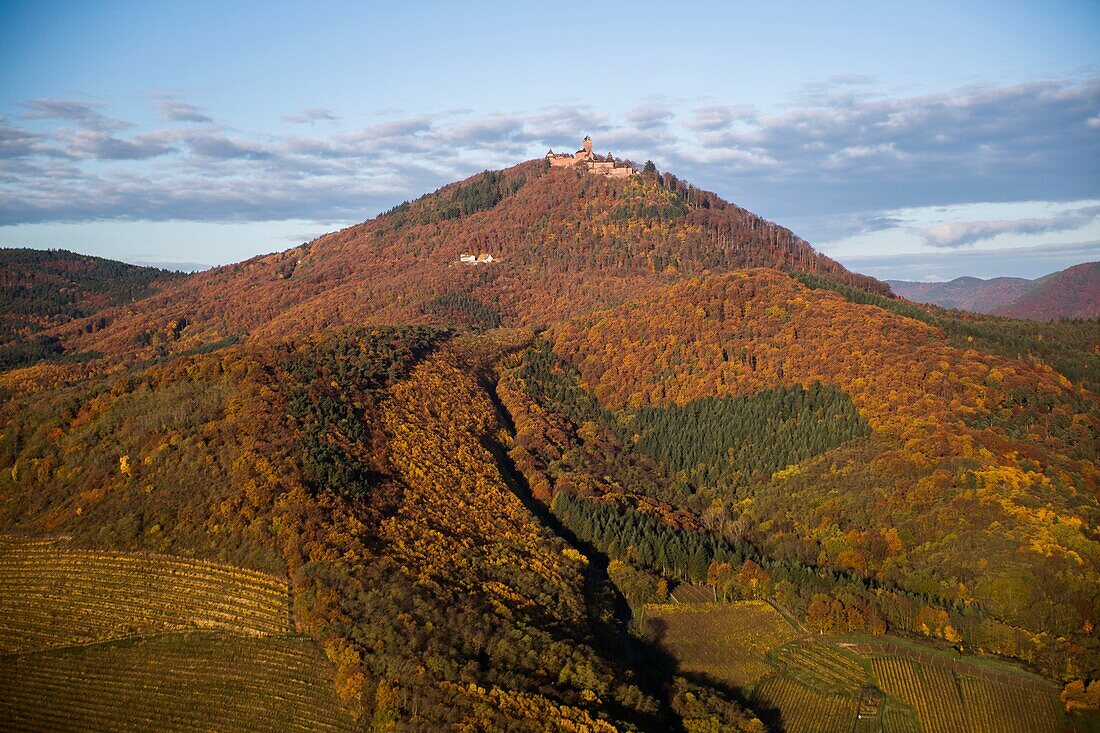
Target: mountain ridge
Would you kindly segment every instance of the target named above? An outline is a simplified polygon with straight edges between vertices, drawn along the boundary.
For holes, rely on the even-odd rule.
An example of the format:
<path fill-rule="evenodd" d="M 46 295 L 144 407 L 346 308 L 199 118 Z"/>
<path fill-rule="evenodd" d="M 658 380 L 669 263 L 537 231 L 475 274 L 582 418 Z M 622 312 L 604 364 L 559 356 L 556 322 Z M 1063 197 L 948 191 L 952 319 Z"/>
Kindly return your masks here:
<path fill-rule="evenodd" d="M 0 368 L 5 369 L 61 354 L 65 350 L 52 330 L 76 320 L 82 321 L 84 329 L 95 329 L 104 326 L 101 314 L 115 306 L 142 299 L 170 285 L 179 275 L 170 271 L 124 263 L 62 250 L 44 250 L 21 248 L 0 249 L 0 287 L 4 296 L 0 304 Z"/>
<path fill-rule="evenodd" d="M 1023 278 L 1001 277 L 987 279 L 961 277 L 945 282 L 924 282 L 897 280 L 886 280 L 894 293 L 907 299 L 942 307 L 1030 320 L 1052 320 L 1060 318 L 1100 318 L 1100 284 L 1099 263 L 1083 263 L 1031 280 Z"/>
<path fill-rule="evenodd" d="M 992 311 L 998 315 L 1035 320 L 1051 320 L 1059 318 L 1080 318 L 1093 319 L 1100 318 L 1100 261 L 1080 264 L 1035 280 L 1036 286 L 1012 301 L 996 308 Z"/>
<path fill-rule="evenodd" d="M 946 308 L 954 308 L 976 312 L 989 313 L 996 307 L 1012 301 L 1035 286 L 1034 281 L 1023 278 L 999 277 L 986 280 L 974 277 L 965 276 L 944 282 L 924 282 L 897 280 L 886 280 L 893 292 L 902 297 L 919 302 L 937 305 Z"/>

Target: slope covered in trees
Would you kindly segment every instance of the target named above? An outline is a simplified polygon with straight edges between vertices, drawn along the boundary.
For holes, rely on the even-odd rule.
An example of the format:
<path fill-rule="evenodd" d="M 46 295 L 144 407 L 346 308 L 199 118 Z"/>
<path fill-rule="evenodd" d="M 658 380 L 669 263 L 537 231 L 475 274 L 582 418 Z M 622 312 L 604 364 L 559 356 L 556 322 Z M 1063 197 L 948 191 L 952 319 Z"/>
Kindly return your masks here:
<path fill-rule="evenodd" d="M 663 292 L 553 328 L 555 351 L 575 368 L 602 405 L 628 412 L 681 403 L 680 413 L 695 400 L 820 381 L 843 390 L 874 431 L 869 439 L 851 441 L 756 484 L 750 493 L 718 494 L 712 511 L 717 523 L 740 522 L 739 534 L 767 558 L 784 563 L 800 563 L 928 599 L 943 610 L 942 622 L 923 625 L 933 634 L 952 637 L 969 632 L 966 643 L 1018 655 L 1053 672 L 1081 653 L 1095 666 L 1095 599 L 1100 596 L 1096 438 L 1098 406 L 1094 395 L 1049 368 L 948 345 L 940 330 L 871 305 L 860 305 L 767 269 L 680 283 Z M 1025 630 L 1024 642 L 1009 626 Z"/>
<path fill-rule="evenodd" d="M 933 306 L 921 306 L 901 300 L 886 298 L 802 272 L 794 272 L 794 276 L 811 289 L 823 288 L 841 294 L 845 299 L 858 304 L 873 305 L 896 314 L 917 320 L 939 329 L 948 344 L 962 350 L 975 349 L 1011 359 L 1026 361 L 1032 364 L 1047 364 L 1070 380 L 1096 392 L 1100 387 L 1100 360 L 1096 346 L 1100 341 L 1100 323 L 1093 321 L 1060 320 L 1051 322 L 1027 321 L 944 309 Z"/>
<path fill-rule="evenodd" d="M 848 272 L 782 228 L 657 171 L 614 180 L 531 162 L 447 186 L 370 221 L 285 252 L 195 275 L 45 331 L 78 360 L 44 359 L 0 373 L 0 530 L 25 536 L 67 536 L 78 551 L 146 551 L 241 566 L 287 579 L 293 628 L 318 643 L 332 668 L 332 689 L 361 730 L 760 730 L 760 724 L 728 690 L 679 671 L 637 632 L 646 602 L 704 588 L 718 602 L 767 598 L 814 633 L 899 633 L 1018 658 L 1051 677 L 1086 678 L 1100 674 L 1095 628 L 1100 580 L 1096 386 L 1100 380 L 1095 324 L 1026 322 L 945 311 L 893 298 L 882 283 Z M 457 261 L 463 252 L 490 253 L 500 261 L 470 266 Z"/>
<path fill-rule="evenodd" d="M 996 314 L 1016 318 L 1045 321 L 1063 318 L 1076 319 L 1100 319 L 1100 261 L 1081 264 L 1039 279 L 1034 287 L 1009 303 L 999 306 L 992 311 Z"/>
<path fill-rule="evenodd" d="M 614 180 L 571 170 L 548 170 L 543 161 L 532 161 L 498 172 L 486 172 L 397 207 L 382 216 L 283 252 L 196 274 L 150 299 L 111 310 L 106 328 L 90 333 L 85 321 L 57 332 L 66 350 L 94 350 L 115 358 L 180 353 L 233 338 L 271 339 L 285 333 L 311 332 L 353 323 L 476 323 L 534 326 L 621 301 L 652 286 L 703 273 L 747 266 L 770 266 L 806 269 L 851 285 L 887 293 L 885 284 L 849 272 L 785 229 L 664 173 Z M 500 260 L 489 265 L 460 265 L 463 252 L 489 253 Z"/>
<path fill-rule="evenodd" d="M 98 314 L 105 309 L 146 297 L 172 280 L 181 278 L 181 274 L 149 267 L 141 267 L 60 250 L 0 249 L 0 371 L 42 359 L 59 358 L 66 352 L 56 335 L 42 332 L 76 319 L 83 319 L 85 330 L 92 331 L 107 327 L 108 320 Z"/>
<path fill-rule="evenodd" d="M 525 335 L 457 336 L 423 327 L 364 327 L 252 347 L 238 346 L 83 380 L 49 391 L 11 396 L 3 409 L 0 527 L 23 534 L 65 533 L 77 547 L 155 551 L 232 562 L 288 577 L 295 629 L 317 639 L 335 670 L 334 687 L 348 713 L 366 727 L 378 720 L 400 719 L 410 729 L 466 728 L 557 730 L 567 721 L 577 730 L 663 730 L 696 713 L 751 727 L 753 719 L 715 689 L 691 688 L 703 711 L 683 705 L 672 683 L 637 674 L 627 664 L 609 587 L 590 571 L 587 559 L 532 515 L 500 464 L 503 425 L 482 382 L 492 363 L 525 345 Z"/>
<path fill-rule="evenodd" d="M 856 411 L 847 395 L 834 388 L 814 382 L 807 388 L 797 385 L 785 388 L 764 390 L 749 396 L 704 397 L 684 404 L 665 407 L 646 407 L 636 410 L 627 428 L 634 432 L 634 446 L 640 452 L 653 457 L 668 473 L 683 473 L 696 486 L 746 485 L 852 439 L 870 434 L 870 429 Z"/>

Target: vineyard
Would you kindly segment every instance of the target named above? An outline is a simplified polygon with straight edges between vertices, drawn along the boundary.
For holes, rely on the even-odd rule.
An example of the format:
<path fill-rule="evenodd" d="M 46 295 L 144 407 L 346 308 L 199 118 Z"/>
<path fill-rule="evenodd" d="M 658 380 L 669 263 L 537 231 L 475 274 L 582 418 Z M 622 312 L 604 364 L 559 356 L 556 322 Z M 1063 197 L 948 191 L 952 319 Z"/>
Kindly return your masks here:
<path fill-rule="evenodd" d="M 352 719 L 339 705 L 333 689 L 332 671 L 323 654 L 312 640 L 287 637 L 257 637 L 206 631 L 173 633 L 0 658 L 0 718 L 6 731 L 81 731 L 216 730 L 225 732 L 261 730 L 306 731 L 350 731 Z"/>
<path fill-rule="evenodd" d="M 883 712 L 882 721 L 882 729 L 883 733 L 922 733 L 913 711 L 899 708 L 888 708 Z"/>
<path fill-rule="evenodd" d="M 253 635 L 285 634 L 290 630 L 287 581 L 246 569 L 178 557 L 71 549 L 62 544 L 6 538 L 0 544 L 0 653 L 17 653 L 183 629 L 219 629 Z"/>
<path fill-rule="evenodd" d="M 950 733 L 970 729 L 967 712 L 958 693 L 955 678 L 951 671 L 935 665 L 920 665 L 909 660 L 889 657 L 872 660 L 875 677 L 886 693 L 914 708 L 924 733 Z"/>
<path fill-rule="evenodd" d="M 858 689 L 868 681 L 868 672 L 864 665 L 855 655 L 828 644 L 809 642 L 799 640 L 790 643 L 774 651 L 772 657 L 779 668 L 815 687 L 823 687 L 822 691 L 849 694 Z"/>
<path fill-rule="evenodd" d="M 964 674 L 959 675 L 944 666 L 929 663 L 921 664 L 900 657 L 877 657 L 870 660 L 876 678 L 884 692 L 912 707 L 924 733 L 971 731 L 975 733 L 1044 733 L 1058 731 L 1058 711 L 1051 693 L 1038 691 L 992 679 Z"/>
<path fill-rule="evenodd" d="M 891 733 L 1054 733 L 1060 728 L 1059 710 L 1053 687 L 1044 692 L 1034 687 L 1034 681 L 1023 679 L 1012 685 L 1010 667 L 999 673 L 967 662 L 954 662 L 962 668 L 958 674 L 931 650 L 924 657 L 926 662 L 916 662 L 901 655 L 875 655 L 866 660 L 824 641 L 795 641 L 773 650 L 768 656 L 778 673 L 765 679 L 754 692 L 760 714 L 771 712 L 788 733 L 804 733 L 822 730 L 846 730 Z M 869 661 L 873 673 L 869 678 L 864 662 Z M 878 688 L 888 696 L 884 701 Z"/>
<path fill-rule="evenodd" d="M 266 730 L 338 731 L 350 728 L 352 719 L 336 698 L 332 666 L 312 639 L 290 636 L 287 582 L 243 568 L 178 557 L 75 549 L 58 540 L 0 537 L 0 690 L 0 716 L 5 730 L 23 731 Z"/>
<path fill-rule="evenodd" d="M 677 586 L 670 594 L 671 597 L 675 602 L 683 604 L 700 603 L 710 603 L 715 601 L 714 592 L 713 588 L 693 584 L 685 583 Z"/>
<path fill-rule="evenodd" d="M 1058 710 L 1051 695 L 1036 691 L 1014 688 L 998 682 L 960 674 L 959 679 L 964 704 L 970 712 L 971 730 L 975 733 L 1029 733 L 1033 731 L 1053 731 L 1058 729 Z"/>
<path fill-rule="evenodd" d="M 771 605 L 758 601 L 735 603 L 677 603 L 646 606 L 647 633 L 677 659 L 681 671 L 704 676 L 738 688 L 754 703 L 753 709 L 764 721 L 789 733 L 812 733 L 816 731 L 852 731 L 862 733 L 1055 733 L 1060 729 L 1062 713 L 1055 684 L 1006 664 L 987 659 L 972 660 L 890 637 L 852 637 L 800 636 Z"/>
<path fill-rule="evenodd" d="M 737 687 L 748 686 L 771 672 L 764 659 L 768 650 L 794 637 L 795 633 L 785 619 L 771 606 L 761 600 L 737 603 L 676 605 L 667 604 L 646 606 L 647 628 L 650 635 L 671 651 L 678 660 L 682 671 L 701 675 Z"/>
<path fill-rule="evenodd" d="M 857 703 L 854 697 L 838 695 L 824 695 L 783 675 L 766 679 L 756 691 L 755 700 L 760 709 L 778 710 L 783 729 L 789 733 L 832 733 L 850 730 L 856 715 Z"/>

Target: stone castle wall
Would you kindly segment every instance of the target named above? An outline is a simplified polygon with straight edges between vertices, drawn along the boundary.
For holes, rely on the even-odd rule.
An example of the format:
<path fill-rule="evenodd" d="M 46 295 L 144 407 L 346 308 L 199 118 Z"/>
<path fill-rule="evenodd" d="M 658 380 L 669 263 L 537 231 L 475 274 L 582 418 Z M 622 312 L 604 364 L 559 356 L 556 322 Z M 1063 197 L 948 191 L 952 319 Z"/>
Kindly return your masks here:
<path fill-rule="evenodd" d="M 584 148 L 572 155 L 548 152 L 546 157 L 552 168 L 572 168 L 579 165 L 584 167 L 593 174 L 611 177 L 627 177 L 635 173 L 632 167 L 625 165 L 618 165 L 614 160 L 594 160 L 595 156 L 591 153 L 592 141 L 587 137 L 584 142 Z"/>

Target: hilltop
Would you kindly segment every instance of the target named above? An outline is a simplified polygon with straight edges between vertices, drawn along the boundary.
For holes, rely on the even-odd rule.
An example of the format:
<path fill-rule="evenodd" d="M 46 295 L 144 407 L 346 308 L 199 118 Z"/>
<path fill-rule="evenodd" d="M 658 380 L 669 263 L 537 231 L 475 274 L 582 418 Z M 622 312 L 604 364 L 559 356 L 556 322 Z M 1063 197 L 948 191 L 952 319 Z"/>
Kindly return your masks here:
<path fill-rule="evenodd" d="M 66 348 L 122 356 L 199 348 L 228 338 L 269 339 L 285 333 L 311 332 L 354 323 L 453 323 L 518 326 L 539 325 L 617 303 L 650 287 L 684 278 L 745 267 L 764 266 L 803 270 L 878 293 L 889 292 L 886 284 L 851 272 L 819 253 L 791 232 L 666 174 L 651 173 L 624 178 L 600 177 L 580 168 L 551 168 L 546 160 L 527 162 L 502 171 L 482 173 L 402 205 L 370 221 L 322 237 L 293 249 L 194 274 L 148 299 L 106 313 L 107 326 L 90 334 L 82 321 L 58 332 Z M 493 255 L 492 265 L 465 266 L 459 259 L 466 253 Z"/>
<path fill-rule="evenodd" d="M 40 578 L 24 557 L 93 557 L 121 602 L 88 627 L 109 629 L 74 654 L 89 671 L 116 657 L 137 669 L 156 642 L 141 613 L 185 635 L 178 663 L 213 648 L 219 661 L 241 647 L 257 665 L 266 647 L 294 656 L 326 721 L 337 708 L 362 730 L 764 730 L 759 718 L 791 713 L 790 691 L 813 653 L 794 642 L 752 663 L 754 674 L 731 683 L 680 667 L 670 655 L 717 639 L 687 639 L 682 618 L 668 647 L 646 622 L 647 610 L 684 598 L 771 603 L 740 605 L 775 628 L 777 646 L 798 634 L 872 634 L 897 656 L 905 643 L 936 645 L 938 654 L 995 654 L 1048 677 L 1030 694 L 1011 676 L 998 693 L 1049 704 L 1054 684 L 1100 675 L 1096 597 L 1100 597 L 1098 337 L 1094 323 L 1034 323 L 954 312 L 895 298 L 885 283 L 848 271 L 787 230 L 652 167 L 615 175 L 546 159 L 478 174 L 356 225 L 286 251 L 156 284 L 151 291 L 45 330 L 65 351 L 0 373 L 0 531 L 28 538 L 65 538 L 65 551 L 13 550 L 21 590 L 50 587 L 59 572 L 78 590 L 97 582 L 69 561 Z M 162 566 L 261 582 L 281 624 L 264 624 L 262 642 L 233 627 L 207 633 L 222 604 L 248 603 L 249 582 L 228 582 L 224 603 L 202 596 L 170 609 L 171 585 L 135 584 L 157 591 L 137 599 L 125 572 L 156 577 Z M 890 681 L 880 663 L 827 645 L 818 654 L 850 667 L 839 688 L 805 693 L 846 721 L 881 698 L 863 694 L 857 672 Z M 0 676 L 58 667 L 59 651 L 34 647 L 0 661 Z M 12 627 L 26 638 L 45 637 L 35 598 L 12 593 Z M 907 696 L 891 687 L 884 708 L 917 725 Z M 53 593 L 51 608 L 77 602 L 92 619 L 98 600 Z M 149 645 L 118 646 L 118 628 L 150 632 Z M 286 674 L 269 676 L 272 694 L 284 694 Z M 285 615 L 269 589 L 285 589 Z"/>

